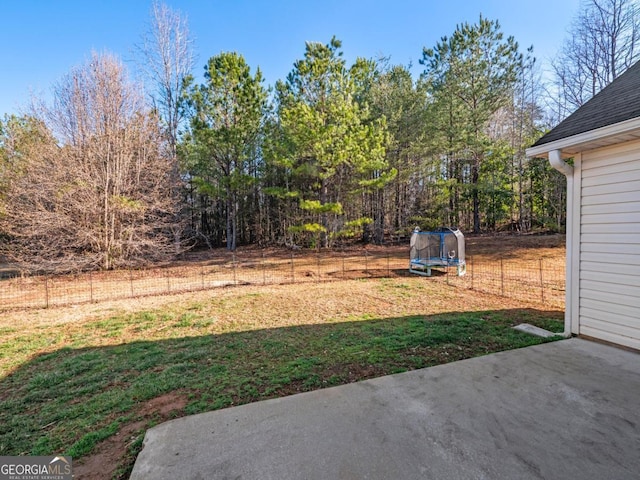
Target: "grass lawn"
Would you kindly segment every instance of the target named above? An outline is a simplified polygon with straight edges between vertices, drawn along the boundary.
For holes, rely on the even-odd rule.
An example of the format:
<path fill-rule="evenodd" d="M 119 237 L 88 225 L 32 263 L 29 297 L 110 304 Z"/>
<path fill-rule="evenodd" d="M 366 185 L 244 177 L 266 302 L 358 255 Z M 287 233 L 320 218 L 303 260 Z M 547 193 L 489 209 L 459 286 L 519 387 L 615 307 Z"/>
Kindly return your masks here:
<path fill-rule="evenodd" d="M 561 332 L 563 312 L 452 287 L 419 277 L 264 287 L 241 287 L 170 297 L 5 314 L 0 323 L 0 455 L 46 455 L 61 453 L 73 456 L 79 472 L 95 470 L 101 459 L 114 467 L 93 478 L 127 478 L 147 428 L 167 419 L 307 391 L 540 343 L 545 341 L 509 328 L 522 321 Z"/>

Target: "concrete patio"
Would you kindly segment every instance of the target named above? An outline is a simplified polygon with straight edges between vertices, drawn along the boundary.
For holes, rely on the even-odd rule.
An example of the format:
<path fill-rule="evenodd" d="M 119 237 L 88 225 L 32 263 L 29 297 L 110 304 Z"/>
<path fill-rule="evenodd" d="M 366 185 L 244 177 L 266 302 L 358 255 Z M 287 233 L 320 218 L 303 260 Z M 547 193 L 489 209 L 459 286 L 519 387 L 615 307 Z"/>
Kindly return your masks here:
<path fill-rule="evenodd" d="M 132 473 L 132 480 L 195 479 L 259 479 L 263 480 L 312 479 L 574 479 L 589 480 L 638 478 L 640 470 L 640 354 L 580 339 L 570 339 L 337 387 L 177 419 L 149 429 Z"/>

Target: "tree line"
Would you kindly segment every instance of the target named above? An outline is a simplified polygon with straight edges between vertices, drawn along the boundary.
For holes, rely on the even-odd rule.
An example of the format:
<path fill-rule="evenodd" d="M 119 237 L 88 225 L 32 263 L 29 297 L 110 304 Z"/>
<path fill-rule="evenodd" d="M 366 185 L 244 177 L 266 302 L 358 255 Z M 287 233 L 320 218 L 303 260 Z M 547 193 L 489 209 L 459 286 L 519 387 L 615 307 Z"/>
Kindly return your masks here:
<path fill-rule="evenodd" d="M 238 52 L 222 52 L 208 59 L 200 82 L 193 73 L 194 57 L 185 17 L 161 3 L 153 5 L 150 28 L 138 47 L 149 95 L 132 80 L 122 62 L 111 54 L 96 54 L 54 85 L 52 105 L 35 104 L 27 115 L 6 115 L 0 123 L 0 253 L 32 269 L 57 271 L 130 266 L 166 259 L 197 245 L 235 250 L 238 245 L 258 244 L 325 248 L 355 240 L 380 244 L 404 236 L 416 226 L 427 230 L 442 225 L 456 226 L 467 232 L 563 230 L 566 204 L 564 178 L 541 159 L 526 159 L 524 151 L 552 125 L 616 77 L 636 59 L 638 16 L 635 2 L 627 0 L 591 0 L 584 3 L 572 27 L 581 34 L 569 36 L 553 66 L 553 85 L 544 82 L 531 48 L 522 51 L 514 37 L 503 35 L 499 22 L 480 16 L 478 22 L 459 24 L 452 34 L 422 52 L 420 77 L 414 79 L 408 66 L 394 65 L 389 58 L 344 60 L 342 42 L 334 37 L 326 43 L 308 42 L 286 78 L 266 87 L 259 68 L 252 69 Z"/>

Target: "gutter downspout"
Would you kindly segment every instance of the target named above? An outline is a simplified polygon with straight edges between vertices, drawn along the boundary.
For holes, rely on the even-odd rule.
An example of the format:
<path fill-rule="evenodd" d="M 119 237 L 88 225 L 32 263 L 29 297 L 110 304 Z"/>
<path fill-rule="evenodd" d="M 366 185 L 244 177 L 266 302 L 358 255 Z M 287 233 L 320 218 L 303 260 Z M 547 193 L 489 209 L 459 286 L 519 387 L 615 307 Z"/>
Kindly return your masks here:
<path fill-rule="evenodd" d="M 567 338 L 571 337 L 571 324 L 573 305 L 571 295 L 573 281 L 572 270 L 572 262 L 573 254 L 572 250 L 574 233 L 573 228 L 574 207 L 573 200 L 574 180 L 573 175 L 574 171 L 573 167 L 562 160 L 561 150 L 553 150 L 548 153 L 549 161 L 552 167 L 557 170 L 565 176 L 567 181 L 567 208 L 566 231 L 566 260 L 565 312 L 563 337 Z"/>

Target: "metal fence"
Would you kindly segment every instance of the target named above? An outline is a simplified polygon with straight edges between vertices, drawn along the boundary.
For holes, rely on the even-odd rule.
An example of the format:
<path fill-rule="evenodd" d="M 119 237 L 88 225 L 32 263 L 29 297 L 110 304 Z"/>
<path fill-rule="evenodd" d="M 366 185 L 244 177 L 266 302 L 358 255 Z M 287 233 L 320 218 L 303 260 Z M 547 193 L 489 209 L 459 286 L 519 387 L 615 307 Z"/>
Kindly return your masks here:
<path fill-rule="evenodd" d="M 461 287 L 483 292 L 560 308 L 564 308 L 565 302 L 565 263 L 556 259 L 517 260 L 477 261 L 471 256 L 467 264 L 467 274 L 461 277 L 450 274 L 455 272 L 454 267 L 446 277 L 447 283 Z"/>
<path fill-rule="evenodd" d="M 127 270 L 96 272 L 56 276 L 30 275 L 17 275 L 0 280 L 0 310 L 38 308 L 148 296 L 169 294 L 239 285 L 266 285 L 316 282 L 383 277 L 414 276 L 408 270 L 409 259 L 406 253 L 392 252 L 382 253 L 365 251 L 361 253 L 345 252 L 270 254 L 252 252 L 217 256 L 215 259 L 202 262 L 140 270 Z M 458 278 L 455 268 L 433 270 L 433 275 L 425 280 L 444 283 L 453 286 L 563 308 L 565 284 L 564 264 L 555 260 L 492 260 L 467 257 L 467 275 Z"/>

